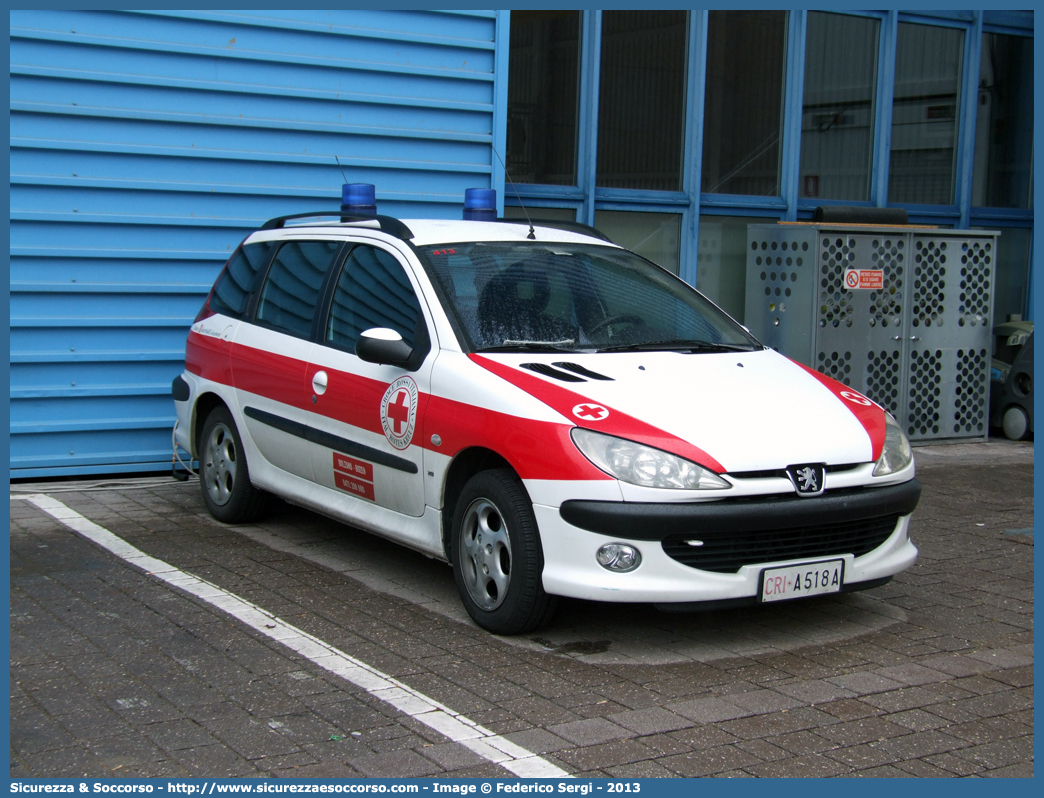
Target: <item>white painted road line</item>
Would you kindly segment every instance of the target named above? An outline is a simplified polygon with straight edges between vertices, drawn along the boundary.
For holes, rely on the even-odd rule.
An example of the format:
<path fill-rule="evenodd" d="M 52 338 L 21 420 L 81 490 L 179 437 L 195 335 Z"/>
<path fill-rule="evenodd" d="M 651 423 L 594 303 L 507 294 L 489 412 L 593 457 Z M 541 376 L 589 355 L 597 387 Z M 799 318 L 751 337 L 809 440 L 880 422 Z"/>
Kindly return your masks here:
<path fill-rule="evenodd" d="M 157 578 L 216 607 L 330 672 L 345 679 L 451 740 L 465 746 L 480 756 L 523 778 L 571 778 L 570 774 L 548 761 L 488 730 L 394 678 L 350 656 L 245 600 L 215 585 L 150 556 L 46 494 L 19 496 L 86 539 Z"/>

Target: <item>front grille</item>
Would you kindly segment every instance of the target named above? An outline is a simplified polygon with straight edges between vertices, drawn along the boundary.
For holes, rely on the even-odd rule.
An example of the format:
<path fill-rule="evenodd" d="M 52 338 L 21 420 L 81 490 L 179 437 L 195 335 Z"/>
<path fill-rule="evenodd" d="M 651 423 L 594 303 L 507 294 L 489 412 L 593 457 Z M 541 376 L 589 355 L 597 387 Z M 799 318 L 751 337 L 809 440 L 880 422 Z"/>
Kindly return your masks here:
<path fill-rule="evenodd" d="M 668 556 L 685 565 L 703 570 L 721 573 L 734 573 L 746 565 L 797 559 L 806 559 L 851 554 L 857 557 L 867 553 L 881 545 L 895 529 L 899 515 L 893 514 L 882 517 L 778 529 L 726 532 L 701 532 L 694 529 L 691 534 L 672 534 L 662 541 L 663 550 Z M 693 546 L 685 541 L 701 540 L 703 545 Z"/>

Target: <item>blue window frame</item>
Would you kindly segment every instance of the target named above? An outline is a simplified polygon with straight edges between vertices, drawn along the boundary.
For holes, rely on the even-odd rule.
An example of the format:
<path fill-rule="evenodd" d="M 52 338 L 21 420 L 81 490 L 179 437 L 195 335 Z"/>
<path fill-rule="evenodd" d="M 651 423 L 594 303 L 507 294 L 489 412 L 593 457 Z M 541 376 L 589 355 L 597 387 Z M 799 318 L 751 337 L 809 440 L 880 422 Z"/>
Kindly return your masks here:
<path fill-rule="evenodd" d="M 978 92 L 984 33 L 1033 37 L 1033 12 L 981 11 L 837 11 L 832 13 L 878 20 L 878 29 L 867 194 L 864 199 L 829 199 L 803 196 L 800 169 L 808 11 L 787 11 L 784 51 L 778 194 L 763 196 L 701 192 L 704 144 L 708 71 L 709 11 L 689 11 L 681 187 L 677 192 L 598 187 L 598 142 L 601 69 L 602 11 L 585 11 L 581 22 L 579 112 L 577 127 L 577 178 L 575 186 L 508 185 L 506 205 L 576 210 L 576 220 L 594 225 L 596 211 L 620 211 L 679 214 L 680 219 L 679 276 L 694 285 L 698 284 L 700 220 L 756 217 L 789 221 L 810 218 L 816 206 L 833 204 L 904 207 L 914 222 L 966 229 L 973 226 L 994 229 L 1030 230 L 1029 247 L 1031 257 L 1033 208 L 972 207 Z M 961 59 L 953 94 L 952 193 L 937 204 L 889 203 L 897 50 L 900 24 L 948 29 L 960 42 Z M 1025 317 L 1032 318 L 1029 261 L 1017 270 L 1027 276 Z M 1025 234 L 1021 233 L 1017 257 L 1027 251 Z M 732 295 L 738 290 L 734 281 L 727 282 Z M 709 279 L 701 282 L 710 286 L 720 281 Z"/>

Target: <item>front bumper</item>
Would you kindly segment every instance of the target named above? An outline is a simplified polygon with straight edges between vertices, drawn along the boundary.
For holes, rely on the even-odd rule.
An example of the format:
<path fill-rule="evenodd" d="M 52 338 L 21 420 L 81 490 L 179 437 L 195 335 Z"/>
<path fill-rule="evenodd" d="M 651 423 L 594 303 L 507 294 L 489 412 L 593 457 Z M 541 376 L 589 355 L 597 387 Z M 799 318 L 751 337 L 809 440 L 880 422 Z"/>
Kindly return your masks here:
<path fill-rule="evenodd" d="M 858 589 L 858 583 L 881 581 L 911 566 L 918 553 L 908 537 L 909 518 L 919 499 L 920 486 L 916 479 L 896 486 L 840 491 L 807 500 L 793 496 L 682 504 L 568 501 L 559 508 L 534 505 L 545 555 L 543 584 L 548 593 L 604 601 L 670 603 L 711 602 L 755 598 L 761 571 L 766 567 L 837 558 L 845 559 L 845 589 Z M 627 575 L 610 572 L 598 565 L 594 556 L 600 546 L 613 541 L 625 541 L 641 550 L 642 564 Z"/>

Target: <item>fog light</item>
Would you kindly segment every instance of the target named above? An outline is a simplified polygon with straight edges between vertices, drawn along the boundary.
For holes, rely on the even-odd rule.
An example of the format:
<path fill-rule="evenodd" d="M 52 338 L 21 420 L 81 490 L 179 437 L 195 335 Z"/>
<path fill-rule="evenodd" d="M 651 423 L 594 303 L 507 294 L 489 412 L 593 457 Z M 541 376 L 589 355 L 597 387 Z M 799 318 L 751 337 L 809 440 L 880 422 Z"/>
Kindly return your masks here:
<path fill-rule="evenodd" d="M 599 564 L 608 570 L 619 573 L 626 573 L 634 570 L 641 564 L 641 555 L 638 549 L 630 545 L 619 543 L 611 543 L 603 546 L 597 551 L 596 558 Z"/>

